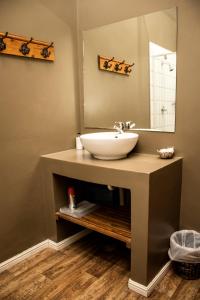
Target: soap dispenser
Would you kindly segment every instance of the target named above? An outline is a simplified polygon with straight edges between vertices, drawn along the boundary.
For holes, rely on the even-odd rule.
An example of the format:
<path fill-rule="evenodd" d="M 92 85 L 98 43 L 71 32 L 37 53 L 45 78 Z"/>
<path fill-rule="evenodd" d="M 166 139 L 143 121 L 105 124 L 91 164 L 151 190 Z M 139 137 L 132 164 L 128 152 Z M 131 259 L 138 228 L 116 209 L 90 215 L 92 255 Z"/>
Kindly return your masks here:
<path fill-rule="evenodd" d="M 81 142 L 80 135 L 80 133 L 78 133 L 76 137 L 76 150 L 83 150 L 83 146 Z"/>

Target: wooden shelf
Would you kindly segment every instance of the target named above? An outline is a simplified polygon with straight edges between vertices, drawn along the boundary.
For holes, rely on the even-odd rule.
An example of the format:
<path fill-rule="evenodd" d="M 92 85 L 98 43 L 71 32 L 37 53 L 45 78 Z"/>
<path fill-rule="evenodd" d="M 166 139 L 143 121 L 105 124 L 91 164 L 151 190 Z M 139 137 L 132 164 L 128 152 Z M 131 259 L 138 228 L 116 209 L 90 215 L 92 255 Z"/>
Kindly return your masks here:
<path fill-rule="evenodd" d="M 56 214 L 57 220 L 60 218 L 77 224 L 87 228 L 117 239 L 126 243 L 128 247 L 130 247 L 131 241 L 131 219 L 128 211 L 122 208 L 116 209 L 105 207 L 101 207 L 93 212 L 81 218 L 77 218 L 58 212 Z"/>

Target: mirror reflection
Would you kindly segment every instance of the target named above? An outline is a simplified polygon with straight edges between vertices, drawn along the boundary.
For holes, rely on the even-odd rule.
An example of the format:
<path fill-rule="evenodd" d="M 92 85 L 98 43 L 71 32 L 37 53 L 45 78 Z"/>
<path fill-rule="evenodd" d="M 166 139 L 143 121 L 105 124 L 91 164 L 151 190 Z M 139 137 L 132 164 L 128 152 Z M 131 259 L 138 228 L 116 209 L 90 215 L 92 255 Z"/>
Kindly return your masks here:
<path fill-rule="evenodd" d="M 113 128 L 114 122 L 119 121 L 133 121 L 138 129 L 146 129 L 156 131 L 175 132 L 175 126 L 176 81 L 176 44 L 177 24 L 176 7 L 165 11 L 161 11 L 146 15 L 91 29 L 83 32 L 84 51 L 83 52 L 83 73 L 84 95 L 84 126 L 90 128 Z M 113 64 L 113 71 L 108 70 L 108 68 L 100 67 L 98 56 L 106 57 L 111 60 L 114 56 Z M 125 63 L 132 66 L 131 71 L 124 74 L 115 71 L 116 61 Z"/>

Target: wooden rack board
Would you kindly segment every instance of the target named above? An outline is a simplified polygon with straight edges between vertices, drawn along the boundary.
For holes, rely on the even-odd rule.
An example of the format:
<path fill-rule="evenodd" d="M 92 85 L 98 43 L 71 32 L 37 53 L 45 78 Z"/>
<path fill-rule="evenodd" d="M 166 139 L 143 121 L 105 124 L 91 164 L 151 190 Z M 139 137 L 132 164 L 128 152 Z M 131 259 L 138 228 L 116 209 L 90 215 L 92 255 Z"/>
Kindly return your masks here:
<path fill-rule="evenodd" d="M 100 55 L 98 55 L 98 64 L 99 70 L 100 70 L 117 73 L 118 74 L 129 76 L 132 71 L 132 66 L 133 68 L 134 63 L 130 65 L 131 64 L 125 63 L 125 59 L 124 61 L 119 61 L 114 59 L 114 57 L 112 58 L 105 57 Z M 119 69 L 116 70 L 116 66 L 117 64 Z M 104 64 L 107 63 L 107 65 Z"/>
<path fill-rule="evenodd" d="M 55 61 L 54 46 L 49 43 L 41 41 L 35 40 L 36 39 L 31 40 L 25 37 L 20 36 L 13 34 L 8 33 L 6 37 L 4 39 L 5 33 L 0 32 L 0 38 L 3 38 L 3 41 L 6 45 L 6 49 L 0 51 L 0 54 L 12 55 L 30 58 L 43 59 L 41 60 L 51 61 Z M 28 47 L 30 48 L 30 52 L 29 53 L 25 55 L 21 52 L 20 51 L 20 47 L 21 47 L 23 43 L 28 43 Z M 43 49 L 48 47 L 49 55 L 48 57 L 43 57 L 41 54 Z"/>
<path fill-rule="evenodd" d="M 83 217 L 79 218 L 74 217 L 58 212 L 56 214 L 57 221 L 60 218 L 77 224 L 87 228 L 117 239 L 126 243 L 129 248 L 131 244 L 131 219 L 128 211 L 122 208 L 117 209 L 101 207 L 96 210 Z"/>

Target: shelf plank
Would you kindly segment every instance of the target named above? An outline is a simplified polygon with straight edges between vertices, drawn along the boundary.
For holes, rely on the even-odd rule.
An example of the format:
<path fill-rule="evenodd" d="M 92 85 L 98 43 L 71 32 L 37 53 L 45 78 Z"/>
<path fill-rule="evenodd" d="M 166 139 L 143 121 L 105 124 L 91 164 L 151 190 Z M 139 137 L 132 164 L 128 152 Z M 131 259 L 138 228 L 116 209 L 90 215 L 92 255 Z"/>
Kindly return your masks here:
<path fill-rule="evenodd" d="M 124 242 L 128 245 L 132 244 L 131 243 L 131 219 L 128 211 L 122 208 L 118 209 L 109 208 L 105 207 L 101 207 L 96 210 L 83 217 L 78 218 L 71 216 L 58 212 L 56 214 L 57 219 L 61 218 L 66 220 L 77 224 L 87 228 L 98 232 L 114 238 Z"/>

